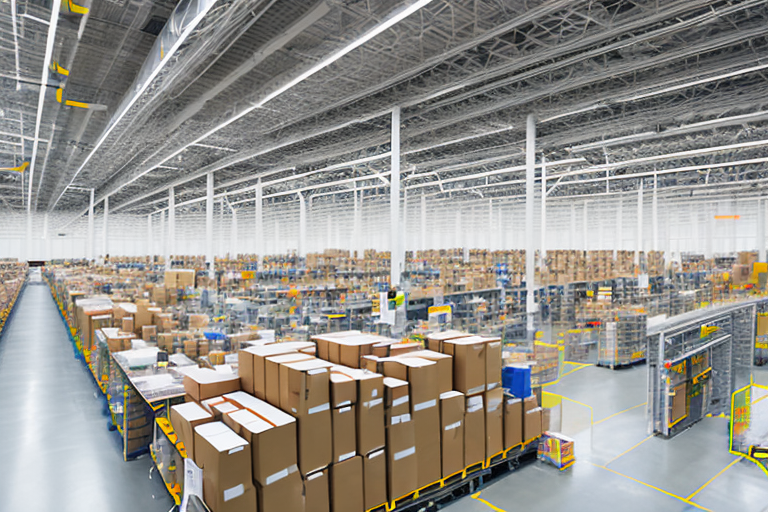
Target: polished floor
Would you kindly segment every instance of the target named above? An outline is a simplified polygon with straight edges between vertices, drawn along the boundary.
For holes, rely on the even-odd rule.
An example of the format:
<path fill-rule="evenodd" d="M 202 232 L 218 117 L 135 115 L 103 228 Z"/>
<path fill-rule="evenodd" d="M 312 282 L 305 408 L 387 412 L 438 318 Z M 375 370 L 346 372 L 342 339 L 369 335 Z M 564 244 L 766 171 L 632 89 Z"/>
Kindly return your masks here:
<path fill-rule="evenodd" d="M 648 436 L 645 414 L 646 390 L 646 368 L 642 366 L 616 371 L 590 366 L 573 366 L 559 383 L 545 388 L 550 392 L 567 397 L 564 414 L 575 421 L 564 418 L 564 426 L 573 429 L 580 420 L 582 432 L 575 436 L 577 463 L 570 469 L 562 472 L 541 462 L 535 462 L 493 483 L 472 498 L 464 498 L 447 508 L 453 512 L 477 512 L 525 510 L 529 512 L 569 511 L 614 512 L 683 512 L 701 510 L 716 512 L 768 512 L 768 477 L 752 463 L 732 455 L 728 452 L 728 424 L 726 418 L 707 418 L 671 440 Z M 590 433 L 590 411 L 594 419 Z M 757 375 L 756 380 L 764 379 L 765 375 Z"/>
<path fill-rule="evenodd" d="M 123 462 L 120 440 L 117 433 L 108 431 L 103 399 L 99 395 L 92 378 L 81 362 L 75 359 L 64 327 L 46 285 L 30 283 L 20 297 L 13 314 L 0 339 L 0 512 L 75 512 L 92 511 L 115 512 L 167 512 L 173 504 L 156 472 L 150 470 L 153 466 L 149 455 L 132 462 Z"/>

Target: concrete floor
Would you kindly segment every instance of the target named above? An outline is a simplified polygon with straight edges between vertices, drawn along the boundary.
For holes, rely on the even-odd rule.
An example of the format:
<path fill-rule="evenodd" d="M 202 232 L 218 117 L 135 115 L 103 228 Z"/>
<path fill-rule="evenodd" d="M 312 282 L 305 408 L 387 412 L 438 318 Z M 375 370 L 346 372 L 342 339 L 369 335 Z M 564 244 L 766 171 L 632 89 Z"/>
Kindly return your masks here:
<path fill-rule="evenodd" d="M 473 498 L 465 498 L 446 508 L 453 512 L 525 511 L 566 511 L 677 512 L 701 510 L 716 512 L 768 512 L 768 480 L 763 472 L 751 462 L 740 459 L 728 453 L 728 424 L 725 418 L 707 418 L 671 440 L 648 436 L 644 404 L 646 400 L 646 368 L 641 366 L 615 371 L 603 368 L 570 366 L 573 372 L 546 389 L 591 407 L 595 414 L 590 440 L 589 429 L 575 436 L 577 463 L 565 473 L 541 462 L 535 462 L 495 482 Z M 563 414 L 586 417 L 589 409 L 569 402 Z M 582 421 L 582 426 L 588 426 L 589 421 Z"/>
<path fill-rule="evenodd" d="M 19 299 L 15 311 L 0 340 L 0 512 L 36 512 L 129 511 L 166 512 L 174 505 L 155 470 L 150 474 L 153 464 L 148 455 L 136 461 L 124 462 L 119 434 L 107 430 L 108 420 L 104 405 L 91 376 L 80 361 L 75 359 L 64 326 L 46 285 L 29 284 Z"/>

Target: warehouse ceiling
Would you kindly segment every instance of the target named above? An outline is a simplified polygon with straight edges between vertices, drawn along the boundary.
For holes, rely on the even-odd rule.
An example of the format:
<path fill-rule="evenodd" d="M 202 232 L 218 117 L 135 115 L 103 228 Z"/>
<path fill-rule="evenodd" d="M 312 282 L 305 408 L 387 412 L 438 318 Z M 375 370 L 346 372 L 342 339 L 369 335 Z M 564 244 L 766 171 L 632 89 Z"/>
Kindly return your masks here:
<path fill-rule="evenodd" d="M 95 2 L 86 16 L 64 1 L 50 58 L 70 71 L 68 78 L 52 72 L 42 103 L 38 101 L 52 2 L 0 0 L 0 167 L 16 167 L 35 160 L 24 172 L 0 172 L 0 198 L 8 207 L 84 214 L 93 188 L 97 202 L 109 196 L 109 210 L 148 214 L 168 207 L 168 189 L 173 187 L 176 205 L 192 204 L 205 196 L 205 174 L 214 172 L 215 192 L 235 206 L 253 203 L 257 179 L 262 178 L 264 196 L 274 202 L 297 198 L 296 193 L 348 201 L 356 189 L 373 195 L 388 190 L 391 111 L 401 107 L 402 187 L 406 194 L 450 199 L 505 198 L 524 196 L 526 116 L 537 117 L 537 162 L 544 160 L 550 198 L 610 194 L 658 186 L 661 193 L 752 193 L 766 185 L 768 154 L 768 1 L 629 0 L 183 0 L 169 23 L 173 2 Z M 67 100 L 90 107 L 66 105 Z"/>

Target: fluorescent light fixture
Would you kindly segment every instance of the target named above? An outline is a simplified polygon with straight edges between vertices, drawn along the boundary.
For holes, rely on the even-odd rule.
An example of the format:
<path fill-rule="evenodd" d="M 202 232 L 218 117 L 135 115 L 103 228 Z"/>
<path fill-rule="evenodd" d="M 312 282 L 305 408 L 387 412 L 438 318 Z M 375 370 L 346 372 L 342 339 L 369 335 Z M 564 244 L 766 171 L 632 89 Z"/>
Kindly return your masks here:
<path fill-rule="evenodd" d="M 159 165 L 154 168 L 160 168 L 174 170 L 181 170 L 181 168 L 169 166 L 161 165 Z"/>
<path fill-rule="evenodd" d="M 36 17 L 32 15 L 26 13 L 21 16 L 24 18 L 26 18 L 39 23 L 50 26 L 50 22 Z"/>
<path fill-rule="evenodd" d="M 232 152 L 237 152 L 237 150 L 231 148 L 227 148 L 218 146 L 210 145 L 199 143 L 194 143 L 190 145 L 192 146 L 201 147 L 205 148 L 218 150 Z"/>

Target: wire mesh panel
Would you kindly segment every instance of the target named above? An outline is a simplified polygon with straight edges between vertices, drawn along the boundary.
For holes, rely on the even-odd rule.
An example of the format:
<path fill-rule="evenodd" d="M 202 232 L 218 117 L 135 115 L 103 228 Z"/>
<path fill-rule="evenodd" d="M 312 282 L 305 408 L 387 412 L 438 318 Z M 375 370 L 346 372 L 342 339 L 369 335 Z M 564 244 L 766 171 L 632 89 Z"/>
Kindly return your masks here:
<path fill-rule="evenodd" d="M 730 397 L 730 453 L 744 457 L 756 464 L 768 475 L 768 387 L 755 384 L 750 384 L 735 390 Z"/>

